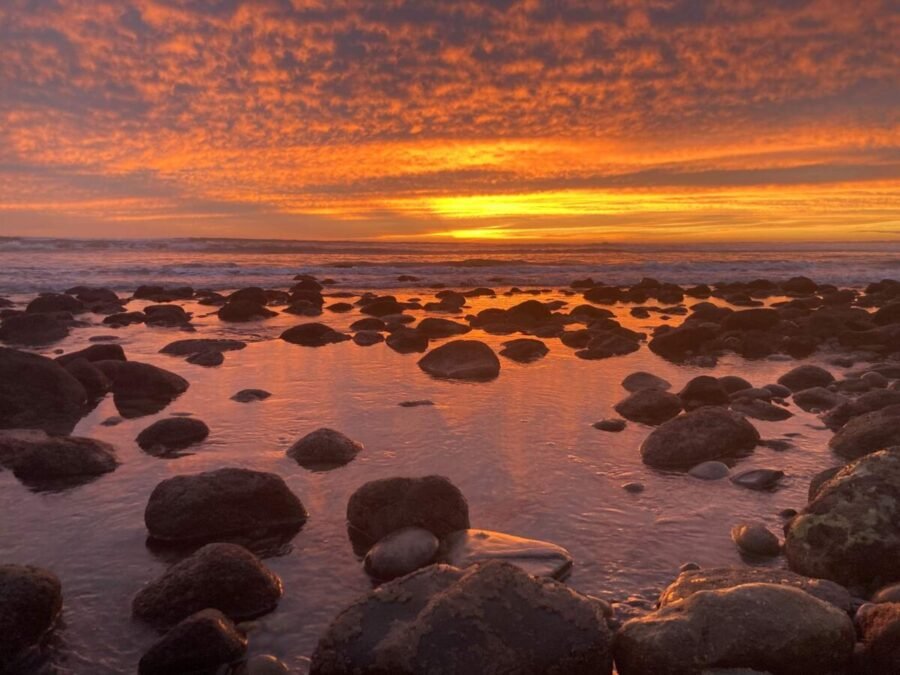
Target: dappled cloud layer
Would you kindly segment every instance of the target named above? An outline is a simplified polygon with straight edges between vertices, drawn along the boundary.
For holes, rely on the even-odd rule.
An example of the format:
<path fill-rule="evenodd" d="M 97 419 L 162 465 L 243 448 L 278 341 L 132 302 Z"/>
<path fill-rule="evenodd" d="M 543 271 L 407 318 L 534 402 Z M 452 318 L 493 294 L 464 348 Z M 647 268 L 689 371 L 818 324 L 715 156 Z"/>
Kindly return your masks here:
<path fill-rule="evenodd" d="M 3 0 L 0 14 L 0 235 L 352 237 L 668 239 L 879 239 L 900 235 L 900 11 L 893 0 L 780 0 L 762 3 L 739 0 L 496 0 L 479 2 L 434 0 Z"/>

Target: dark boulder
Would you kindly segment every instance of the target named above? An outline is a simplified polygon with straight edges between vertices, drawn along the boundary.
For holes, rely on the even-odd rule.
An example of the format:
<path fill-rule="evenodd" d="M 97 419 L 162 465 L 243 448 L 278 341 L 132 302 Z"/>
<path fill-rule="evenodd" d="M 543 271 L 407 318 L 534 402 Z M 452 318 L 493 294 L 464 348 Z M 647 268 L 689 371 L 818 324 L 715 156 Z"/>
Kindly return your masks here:
<path fill-rule="evenodd" d="M 900 446 L 900 405 L 891 405 L 884 408 L 858 416 L 852 419 L 830 439 L 829 446 L 835 453 L 847 460 L 853 460 L 875 451 L 892 446 Z"/>
<path fill-rule="evenodd" d="M 427 373 L 435 377 L 451 379 L 478 380 L 486 380 L 496 378 L 500 371 L 500 363 L 498 357 L 488 345 L 476 340 L 454 340 L 438 347 L 427 354 L 418 362 L 419 367 Z"/>
<path fill-rule="evenodd" d="M 373 546 L 365 556 L 364 565 L 366 572 L 376 580 L 387 581 L 403 576 L 434 562 L 440 545 L 438 538 L 427 530 L 417 527 L 407 527 L 390 533 Z"/>
<path fill-rule="evenodd" d="M 95 344 L 83 349 L 60 355 L 55 360 L 61 365 L 65 366 L 74 361 L 81 359 L 91 362 L 110 360 L 126 361 L 127 359 L 124 350 L 121 345 L 107 343 L 105 344 Z"/>
<path fill-rule="evenodd" d="M 745 454 L 753 449 L 759 441 L 759 433 L 743 416 L 720 407 L 703 407 L 671 419 L 653 430 L 643 443 L 640 450 L 644 463 L 659 468 L 687 468 L 704 461 Z"/>
<path fill-rule="evenodd" d="M 83 359 L 77 359 L 66 364 L 65 369 L 81 383 L 87 393 L 90 402 L 94 402 L 100 399 L 112 389 L 112 383 L 106 375 L 91 363 Z"/>
<path fill-rule="evenodd" d="M 188 381 L 176 374 L 149 364 L 131 361 L 126 362 L 110 360 L 97 362 L 93 364 L 111 380 L 114 402 L 119 412 L 123 417 L 132 418 L 155 413 L 162 409 L 190 387 Z"/>
<path fill-rule="evenodd" d="M 416 330 L 423 335 L 432 339 L 449 337 L 464 334 L 472 329 L 468 326 L 448 319 L 427 317 L 416 326 Z"/>
<path fill-rule="evenodd" d="M 900 603 L 893 602 L 873 605 L 867 605 L 861 608 L 856 617 L 856 622 L 860 638 L 861 647 L 858 652 L 855 673 L 862 675 L 878 675 L 890 673 L 900 673 Z"/>
<path fill-rule="evenodd" d="M 677 396 L 668 392 L 656 389 L 643 389 L 634 392 L 626 398 L 615 405 L 615 410 L 627 420 L 650 425 L 657 425 L 675 417 L 682 411 L 681 399 Z"/>
<path fill-rule="evenodd" d="M 705 406 L 729 405 L 731 399 L 728 393 L 716 377 L 702 375 L 690 379 L 678 394 L 686 411 L 690 411 Z"/>
<path fill-rule="evenodd" d="M 826 370 L 820 367 L 806 364 L 795 368 L 780 377 L 777 382 L 795 392 L 813 387 L 822 386 L 826 386 L 834 381 L 833 375 Z"/>
<path fill-rule="evenodd" d="M 215 672 L 218 668 L 236 661 L 244 655 L 247 649 L 247 638 L 226 615 L 215 609 L 203 609 L 178 623 L 146 652 L 139 662 L 138 675 L 170 675 L 174 673 L 198 673 Z"/>
<path fill-rule="evenodd" d="M 270 318 L 276 315 L 277 313 L 267 308 L 264 303 L 259 303 L 248 300 L 237 300 L 228 302 L 218 310 L 218 316 L 222 321 L 233 322 L 246 322 Z"/>
<path fill-rule="evenodd" d="M 17 668 L 16 663 L 26 650 L 38 644 L 56 623 L 62 608 L 62 594 L 60 580 L 52 573 L 39 567 L 6 564 L 0 566 L 0 672 L 11 673 L 24 672 Z"/>
<path fill-rule="evenodd" d="M 137 445 L 150 454 L 161 456 L 165 456 L 205 440 L 209 434 L 209 428 L 202 420 L 187 417 L 173 417 L 158 420 L 140 432 L 136 439 Z"/>
<path fill-rule="evenodd" d="M 226 339 L 185 339 L 170 343 L 160 349 L 160 353 L 178 356 L 189 356 L 202 353 L 241 350 L 246 347 L 246 343 L 240 340 Z"/>
<path fill-rule="evenodd" d="M 722 330 L 729 331 L 768 330 L 774 327 L 779 323 L 781 319 L 777 310 L 766 308 L 756 308 L 733 312 L 724 318 L 722 324 Z"/>
<path fill-rule="evenodd" d="M 176 305 L 152 305 L 144 308 L 144 321 L 148 326 L 167 327 L 189 327 L 191 315 L 181 307 Z"/>
<path fill-rule="evenodd" d="M 246 302 L 265 306 L 268 302 L 268 295 L 264 289 L 257 287 L 247 287 L 234 292 L 227 298 L 227 303 L 238 302 Z"/>
<path fill-rule="evenodd" d="M 385 341 L 384 337 L 380 332 L 367 330 L 362 330 L 354 333 L 352 339 L 355 344 L 366 347 L 375 345 Z"/>
<path fill-rule="evenodd" d="M 242 403 L 246 403 L 264 400 L 272 396 L 271 392 L 259 389 L 245 389 L 238 392 L 231 397 L 231 400 Z"/>
<path fill-rule="evenodd" d="M 663 332 L 656 333 L 649 343 L 650 350 L 666 359 L 675 360 L 682 360 L 688 356 L 698 354 L 707 343 L 715 338 L 715 331 L 707 326 L 699 326 L 683 325 L 683 326 Z"/>
<path fill-rule="evenodd" d="M 67 337 L 69 333 L 68 323 L 51 314 L 19 314 L 7 317 L 0 324 L 0 341 L 5 343 L 32 346 L 40 346 L 54 343 Z"/>
<path fill-rule="evenodd" d="M 288 329 L 281 334 L 280 338 L 285 341 L 294 344 L 305 346 L 317 347 L 345 341 L 352 339 L 349 335 L 336 331 L 328 326 L 320 323 L 305 323 Z"/>
<path fill-rule="evenodd" d="M 29 303 L 26 308 L 26 313 L 32 314 L 37 313 L 47 313 L 68 312 L 73 314 L 77 314 L 86 311 L 84 304 L 79 300 L 69 295 L 61 294 L 48 293 L 40 295 Z"/>
<path fill-rule="evenodd" d="M 38 488 L 48 488 L 67 487 L 87 482 L 103 474 L 111 472 L 118 466 L 115 450 L 111 445 L 94 439 L 64 436 L 34 436 L 28 439 L 14 439 L 0 433 L 0 463 L 12 468 L 16 477 L 26 484 Z"/>
<path fill-rule="evenodd" d="M 549 351 L 545 343 L 540 340 L 529 338 L 521 338 L 502 343 L 503 349 L 499 352 L 502 356 L 521 363 L 527 363 L 535 361 L 546 355 Z"/>
<path fill-rule="evenodd" d="M 750 418 L 766 421 L 783 421 L 793 417 L 793 413 L 785 408 L 760 399 L 750 398 L 737 398 L 731 404 L 731 410 Z"/>
<path fill-rule="evenodd" d="M 637 371 L 626 376 L 621 383 L 623 388 L 632 393 L 642 390 L 649 389 L 656 389 L 662 391 L 666 391 L 670 389 L 672 385 L 665 379 L 644 371 Z"/>
<path fill-rule="evenodd" d="M 327 428 L 320 428 L 302 437 L 288 449 L 287 455 L 305 468 L 322 470 L 344 465 L 353 460 L 357 454 L 363 450 L 363 446 L 340 432 Z"/>

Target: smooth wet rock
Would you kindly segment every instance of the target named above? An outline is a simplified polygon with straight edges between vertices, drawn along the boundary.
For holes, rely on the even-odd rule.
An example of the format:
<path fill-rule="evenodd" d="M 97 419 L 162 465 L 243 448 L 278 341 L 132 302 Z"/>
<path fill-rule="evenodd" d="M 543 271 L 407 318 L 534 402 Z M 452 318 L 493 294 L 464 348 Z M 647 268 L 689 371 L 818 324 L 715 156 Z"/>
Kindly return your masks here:
<path fill-rule="evenodd" d="M 208 608 L 219 610 L 232 621 L 246 621 L 274 611 L 282 594 L 281 580 L 263 564 L 259 558 L 243 547 L 227 543 L 212 543 L 201 548 L 190 556 L 172 566 L 158 578 L 142 588 L 132 600 L 132 612 L 135 617 L 161 629 L 177 624 L 195 613 Z"/>
<path fill-rule="evenodd" d="M 664 358 L 675 361 L 681 361 L 692 355 L 697 355 L 707 343 L 716 337 L 715 330 L 706 326 L 697 326 L 686 325 L 661 333 L 656 334 L 649 343 L 650 350 Z"/>
<path fill-rule="evenodd" d="M 689 470 L 687 475 L 703 480 L 718 480 L 728 476 L 730 473 L 730 469 L 728 465 L 719 461 L 706 461 L 696 465 Z"/>
<path fill-rule="evenodd" d="M 347 520 L 352 536 L 358 538 L 361 544 L 372 545 L 394 531 L 408 527 L 419 527 L 429 531 L 439 538 L 455 531 L 469 528 L 468 504 L 459 489 L 446 478 L 439 476 L 428 476 L 421 478 L 390 478 L 371 481 L 358 488 L 349 499 L 347 507 Z"/>
<path fill-rule="evenodd" d="M 731 482 L 742 487 L 759 491 L 769 490 L 777 486 L 780 479 L 784 477 L 785 473 L 781 470 L 767 469 L 763 468 L 744 471 L 732 477 Z"/>
<path fill-rule="evenodd" d="M 62 610 L 62 588 L 58 577 L 50 571 L 32 566 L 5 564 L 0 566 L 0 672 L 17 673 L 15 663 L 26 650 L 38 644 L 54 626 Z"/>
<path fill-rule="evenodd" d="M 267 391 L 259 389 L 245 389 L 238 392 L 231 397 L 231 400 L 242 403 L 246 403 L 265 400 L 273 395 Z"/>
<path fill-rule="evenodd" d="M 256 655 L 249 658 L 245 665 L 243 675 L 290 675 L 290 671 L 286 665 L 275 657 L 271 655 Z"/>
<path fill-rule="evenodd" d="M 718 405 L 727 405 L 731 400 L 729 394 L 717 378 L 703 375 L 690 379 L 678 394 L 685 410 L 690 411 L 703 406 Z"/>
<path fill-rule="evenodd" d="M 739 376 L 731 375 L 717 377 L 719 383 L 728 394 L 733 394 L 736 392 L 747 389 L 752 389 L 753 385 L 747 380 Z"/>
<path fill-rule="evenodd" d="M 502 356 L 521 363 L 527 363 L 535 361 L 549 353 L 549 349 L 543 341 L 530 338 L 520 338 L 502 343 L 503 349 L 499 352 Z"/>
<path fill-rule="evenodd" d="M 26 438 L 16 438 L 11 434 L 0 433 L 0 463 L 12 469 L 15 476 L 27 485 L 38 487 L 69 486 L 87 482 L 98 476 L 114 471 L 119 463 L 112 445 L 94 439 L 68 436 L 49 436 Z"/>
<path fill-rule="evenodd" d="M 131 361 L 125 362 L 113 360 L 95 361 L 94 365 L 111 380 L 115 406 L 123 417 L 132 418 L 154 413 L 160 411 L 190 387 L 188 381 L 176 374 L 150 364 Z"/>
<path fill-rule="evenodd" d="M 798 589 L 787 586 L 761 583 L 744 585 L 721 590 L 696 592 L 686 599 L 666 606 L 648 616 L 630 621 L 621 628 L 616 638 L 615 657 L 619 675 L 681 674 L 691 675 L 722 666 L 739 666 L 770 673 L 809 673 L 837 675 L 846 671 L 853 654 L 854 632 L 850 617 L 834 607 Z"/>
<path fill-rule="evenodd" d="M 441 318 L 428 317 L 423 319 L 416 327 L 417 331 L 429 338 L 444 338 L 467 333 L 471 330 L 470 326 L 447 319 Z"/>
<path fill-rule="evenodd" d="M 481 342 L 473 340 L 454 340 L 438 347 L 427 353 L 418 363 L 419 367 L 428 374 L 438 378 L 472 380 L 486 380 L 496 378 L 500 371 L 500 363 L 498 357 L 489 346 Z"/>
<path fill-rule="evenodd" d="M 434 562 L 440 545 L 438 538 L 427 530 L 417 527 L 407 527 L 390 533 L 374 545 L 365 556 L 364 565 L 366 572 L 375 579 L 387 581 L 410 573 Z"/>
<path fill-rule="evenodd" d="M 218 316 L 222 321 L 233 322 L 245 322 L 269 318 L 275 316 L 277 313 L 267 308 L 264 303 L 256 302 L 249 299 L 238 299 L 233 301 L 229 301 L 219 309 Z"/>
<path fill-rule="evenodd" d="M 364 672 L 486 675 L 490 673 L 586 673 L 608 675 L 612 672 L 611 635 L 600 602 L 581 595 L 556 581 L 530 576 L 514 566 L 494 561 L 464 570 L 437 564 L 383 585 L 351 605 L 334 620 L 320 640 L 312 658 L 311 675 Z"/>
<path fill-rule="evenodd" d="M 519 537 L 503 533 L 477 529 L 466 529 L 446 535 L 442 540 L 438 557 L 439 561 L 459 568 L 465 568 L 477 563 L 483 563 L 493 560 L 500 560 L 516 566 L 531 575 L 563 579 L 570 571 L 573 564 L 573 558 L 567 550 L 557 545 L 547 542 Z"/>
<path fill-rule="evenodd" d="M 683 600 L 696 592 L 731 588 L 750 583 L 762 583 L 792 586 L 834 606 L 844 613 L 850 613 L 853 600 L 849 592 L 842 586 L 829 580 L 806 577 L 791 571 L 768 567 L 720 567 L 682 571 L 676 580 L 663 591 L 659 599 L 659 606 L 665 606 Z"/>
<path fill-rule="evenodd" d="M 814 387 L 822 387 L 826 386 L 834 381 L 834 376 L 826 370 L 818 366 L 806 364 L 795 368 L 783 375 L 778 379 L 778 383 L 788 388 L 793 392 L 797 392 Z"/>
<path fill-rule="evenodd" d="M 299 345 L 316 347 L 351 340 L 350 336 L 339 332 L 321 323 L 308 323 L 296 326 L 285 331 L 280 335 L 281 339 L 290 343 Z"/>
<path fill-rule="evenodd" d="M 861 648 L 858 652 L 855 672 L 867 675 L 877 675 L 891 673 L 900 673 L 900 603 L 894 602 L 869 606 L 866 611 L 857 614 L 857 628 L 860 635 Z"/>
<path fill-rule="evenodd" d="M 893 405 L 853 418 L 829 440 L 829 446 L 836 454 L 848 460 L 856 459 L 872 452 L 895 445 L 900 445 L 900 404 Z"/>
<path fill-rule="evenodd" d="M 872 597 L 870 602 L 875 603 L 900 603 L 900 583 L 896 583 L 880 588 Z"/>
<path fill-rule="evenodd" d="M 302 503 L 278 475 L 236 468 L 224 468 L 204 473 L 175 476 L 159 483 L 150 495 L 144 516 L 146 526 L 151 537 L 157 540 L 171 542 L 208 541 L 235 535 L 256 533 L 262 531 L 298 529 L 306 520 L 308 515 Z"/>
<path fill-rule="evenodd" d="M 411 408 L 416 407 L 431 406 L 435 405 L 433 401 L 429 400 L 422 399 L 420 400 L 413 400 L 403 401 L 398 404 L 400 407 Z"/>
<path fill-rule="evenodd" d="M 66 366 L 75 361 L 82 359 L 92 363 L 97 361 L 112 360 L 126 361 L 127 357 L 121 345 L 105 343 L 107 344 L 95 344 L 83 349 L 70 352 L 58 356 L 55 360 L 61 365 Z"/>
<path fill-rule="evenodd" d="M 360 346 L 371 346 L 385 341 L 384 337 L 380 332 L 367 330 L 356 331 L 352 337 L 354 343 Z"/>
<path fill-rule="evenodd" d="M 868 454 L 841 468 L 831 477 L 821 482 L 810 495 L 811 501 L 786 527 L 785 552 L 791 569 L 806 575 L 830 579 L 847 586 L 857 586 L 874 589 L 895 581 L 900 581 L 900 491 L 900 447 Z"/>
<path fill-rule="evenodd" d="M 188 356 L 210 352 L 220 352 L 241 350 L 247 347 L 246 343 L 240 340 L 224 339 L 186 339 L 176 341 L 168 344 L 161 349 L 159 353 L 178 356 Z"/>
<path fill-rule="evenodd" d="M 626 428 L 627 424 L 625 420 L 616 418 L 608 418 L 594 423 L 594 428 L 603 431 L 617 433 L 622 431 Z"/>
<path fill-rule="evenodd" d="M 762 523 L 741 523 L 732 527 L 731 532 L 732 539 L 742 552 L 753 556 L 770 557 L 778 555 L 780 551 L 780 544 L 776 536 Z"/>
<path fill-rule="evenodd" d="M 27 346 L 42 346 L 57 342 L 68 336 L 69 330 L 67 322 L 49 314 L 19 314 L 6 317 L 0 324 L 0 342 L 11 344 Z"/>
<path fill-rule="evenodd" d="M 404 327 L 400 327 L 392 331 L 385 340 L 388 347 L 401 354 L 420 353 L 427 351 L 429 343 L 429 339 L 417 330 Z"/>
<path fill-rule="evenodd" d="M 621 384 L 626 390 L 633 393 L 645 389 L 656 389 L 662 391 L 666 391 L 670 389 L 672 385 L 665 379 L 644 371 L 637 371 L 626 376 Z"/>
<path fill-rule="evenodd" d="M 357 454 L 363 450 L 363 446 L 340 432 L 327 428 L 320 428 L 306 435 L 300 439 L 287 451 L 287 455 L 306 468 L 313 469 L 326 469 L 344 465 L 353 460 Z"/>
<path fill-rule="evenodd" d="M 639 389 L 615 405 L 614 409 L 627 420 L 649 425 L 658 425 L 677 416 L 682 410 L 682 401 L 677 395 L 657 389 Z"/>
<path fill-rule="evenodd" d="M 878 389 L 864 393 L 856 398 L 841 403 L 827 412 L 822 418 L 827 427 L 837 431 L 853 419 L 872 412 L 894 405 L 900 405 L 900 390 L 888 390 Z"/>
<path fill-rule="evenodd" d="M 198 419 L 187 417 L 172 417 L 159 420 L 140 432 L 136 439 L 137 445 L 150 454 L 159 455 L 166 455 L 181 450 L 205 440 L 209 434 L 209 428 L 204 422 Z"/>
<path fill-rule="evenodd" d="M 112 388 L 112 383 L 107 376 L 90 362 L 83 359 L 78 359 L 68 363 L 64 366 L 66 370 L 81 383 L 87 393 L 89 402 L 100 401 Z"/>
<path fill-rule="evenodd" d="M 357 331 L 383 331 L 387 329 L 386 323 L 381 318 L 373 317 L 365 317 L 350 324 L 350 330 Z"/>
<path fill-rule="evenodd" d="M 787 420 L 793 417 L 793 413 L 785 408 L 759 399 L 749 399 L 745 398 L 733 401 L 730 406 L 732 410 L 752 419 L 774 422 Z"/>
<path fill-rule="evenodd" d="M 45 357 L 17 350 L 0 347 L 0 428 L 38 428 L 50 433 L 69 434 L 86 410 L 88 395 L 83 385 L 59 364 Z"/>
<path fill-rule="evenodd" d="M 687 468 L 705 461 L 741 455 L 752 450 L 760 440 L 757 430 L 742 416 L 723 408 L 711 406 L 701 408 L 669 420 L 653 430 L 643 443 L 640 450 L 644 463 L 659 468 Z"/>
<path fill-rule="evenodd" d="M 808 412 L 820 412 L 829 410 L 848 400 L 843 396 L 823 387 L 812 387 L 794 393 L 792 399 L 795 405 Z"/>
<path fill-rule="evenodd" d="M 247 651 L 247 639 L 223 613 L 215 609 L 204 609 L 188 617 L 176 625 L 148 650 L 140 660 L 138 668 L 139 675 L 170 675 L 174 673 L 189 673 L 210 672 L 240 659 Z"/>

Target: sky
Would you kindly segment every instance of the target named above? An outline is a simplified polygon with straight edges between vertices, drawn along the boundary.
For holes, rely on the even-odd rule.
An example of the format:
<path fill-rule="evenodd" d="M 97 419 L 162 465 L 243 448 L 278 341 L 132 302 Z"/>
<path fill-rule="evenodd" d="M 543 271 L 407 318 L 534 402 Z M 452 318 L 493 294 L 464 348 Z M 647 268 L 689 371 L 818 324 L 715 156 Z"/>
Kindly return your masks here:
<path fill-rule="evenodd" d="M 900 1 L 889 0 L 308 0 L 1 0 L 0 13 L 0 235 L 99 237 L 221 236 L 308 239 L 542 240 L 641 241 L 898 240 L 900 228 Z"/>

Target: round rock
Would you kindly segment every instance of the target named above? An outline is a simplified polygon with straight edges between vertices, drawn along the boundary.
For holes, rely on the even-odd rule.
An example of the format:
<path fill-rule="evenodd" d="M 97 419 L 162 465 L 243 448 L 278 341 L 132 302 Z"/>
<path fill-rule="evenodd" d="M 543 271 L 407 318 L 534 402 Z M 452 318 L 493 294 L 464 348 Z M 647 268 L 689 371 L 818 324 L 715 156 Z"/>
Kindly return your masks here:
<path fill-rule="evenodd" d="M 487 344 L 474 340 L 454 340 L 438 347 L 425 355 L 418 363 L 419 367 L 427 373 L 435 377 L 451 379 L 474 380 L 486 380 L 496 378 L 500 371 L 500 363 L 498 357 Z"/>
<path fill-rule="evenodd" d="M 179 623 L 149 649 L 140 660 L 138 670 L 139 675 L 169 675 L 177 673 L 211 672 L 242 657 L 247 650 L 247 639 L 223 613 L 215 609 L 204 609 L 190 616 Z"/>
<path fill-rule="evenodd" d="M 410 573 L 433 562 L 440 544 L 439 540 L 430 531 L 416 527 L 408 527 L 390 533 L 371 548 L 364 558 L 364 566 L 367 573 L 377 579 L 387 581 Z"/>
<path fill-rule="evenodd" d="M 321 428 L 308 434 L 299 440 L 287 451 L 287 455 L 306 468 L 322 470 L 344 465 L 350 462 L 357 454 L 363 450 L 363 446 L 340 432 L 327 428 Z"/>
<path fill-rule="evenodd" d="M 665 422 L 654 430 L 645 440 L 640 449 L 644 463 L 658 468 L 686 468 L 702 462 L 746 453 L 755 447 L 760 438 L 756 428 L 740 415 L 720 407 L 703 407 Z"/>
<path fill-rule="evenodd" d="M 143 430 L 137 437 L 136 441 L 139 447 L 151 454 L 158 455 L 164 455 L 178 451 L 205 440 L 208 436 L 210 431 L 207 425 L 202 421 L 194 418 L 184 417 L 174 417 L 159 420 Z"/>

